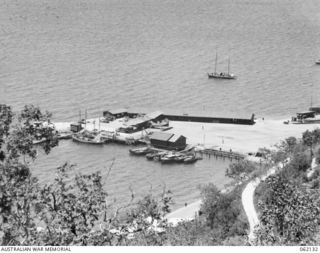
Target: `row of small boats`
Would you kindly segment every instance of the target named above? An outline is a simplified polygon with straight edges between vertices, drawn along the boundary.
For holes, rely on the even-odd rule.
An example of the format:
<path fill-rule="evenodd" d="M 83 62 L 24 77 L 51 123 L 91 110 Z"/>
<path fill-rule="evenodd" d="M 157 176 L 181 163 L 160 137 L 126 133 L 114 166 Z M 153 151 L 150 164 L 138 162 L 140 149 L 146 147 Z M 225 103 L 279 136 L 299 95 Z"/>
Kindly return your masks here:
<path fill-rule="evenodd" d="M 145 155 L 145 157 L 149 160 L 159 161 L 162 163 L 189 163 L 193 163 L 202 158 L 195 156 L 195 155 L 191 153 L 187 153 L 179 152 L 158 150 L 148 147 L 141 147 L 143 148 L 139 148 L 131 149 L 129 150 L 130 154 L 141 156 Z"/>

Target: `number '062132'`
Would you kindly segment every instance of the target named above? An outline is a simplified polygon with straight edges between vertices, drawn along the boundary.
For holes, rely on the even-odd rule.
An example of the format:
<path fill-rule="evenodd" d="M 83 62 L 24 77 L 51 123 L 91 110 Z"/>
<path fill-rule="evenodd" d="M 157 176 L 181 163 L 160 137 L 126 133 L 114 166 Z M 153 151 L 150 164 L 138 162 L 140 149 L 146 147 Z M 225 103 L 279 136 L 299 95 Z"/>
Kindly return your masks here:
<path fill-rule="evenodd" d="M 305 252 L 317 252 L 318 251 L 318 247 L 315 247 L 311 246 L 313 247 L 309 246 L 311 247 L 307 246 L 303 246 L 305 247 L 300 247 L 300 251 Z"/>

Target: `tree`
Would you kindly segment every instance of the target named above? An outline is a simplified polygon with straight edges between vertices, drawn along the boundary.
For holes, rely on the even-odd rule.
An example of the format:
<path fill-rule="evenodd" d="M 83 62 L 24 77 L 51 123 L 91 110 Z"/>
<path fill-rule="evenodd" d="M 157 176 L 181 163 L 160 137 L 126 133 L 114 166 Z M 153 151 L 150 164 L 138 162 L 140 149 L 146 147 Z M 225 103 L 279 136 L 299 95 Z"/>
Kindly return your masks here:
<path fill-rule="evenodd" d="M 100 172 L 96 172 L 88 175 L 76 174 L 72 165 L 65 164 L 57 168 L 55 181 L 44 186 L 39 184 L 37 178 L 32 176 L 29 166 L 37 157 L 37 152 L 41 150 L 48 154 L 58 143 L 55 129 L 50 124 L 51 113 L 42 113 L 39 108 L 31 105 L 25 107 L 18 115 L 14 115 L 10 107 L 5 105 L 0 105 L 0 245 L 127 245 L 136 242 L 151 244 L 160 244 L 158 239 L 163 230 L 158 231 L 153 226 L 154 221 L 158 221 L 158 226 L 166 227 L 167 222 L 161 218 L 170 211 L 169 206 L 171 202 L 170 191 L 164 191 L 159 201 L 150 194 L 137 203 L 133 202 L 134 194 L 129 204 L 118 207 L 106 202 L 107 193 L 103 190 Z M 129 214 L 122 219 L 119 214 L 121 210 L 124 214 L 124 209 L 135 206 Z M 34 140 L 45 140 L 37 147 L 33 146 Z M 136 239 L 128 239 L 133 232 L 135 238 L 143 238 L 144 241 Z"/>
<path fill-rule="evenodd" d="M 287 138 L 283 141 L 281 141 L 279 148 L 285 152 L 291 154 L 293 153 L 296 146 L 298 142 L 296 138 L 294 137 L 289 137 Z"/>
<path fill-rule="evenodd" d="M 232 178 L 239 179 L 239 180 L 243 177 L 248 176 L 249 174 L 257 169 L 254 163 L 251 162 L 247 160 L 242 160 L 236 163 L 231 163 L 227 169 L 226 171 L 226 175 Z"/>
<path fill-rule="evenodd" d="M 302 138 L 303 144 L 309 147 L 311 147 L 313 144 L 313 137 L 312 132 L 311 132 L 308 130 L 307 130 L 302 134 Z"/>
<path fill-rule="evenodd" d="M 55 133 L 52 128 L 34 124 L 34 122 L 49 119 L 49 114 L 42 114 L 38 107 L 30 106 L 25 106 L 23 110 L 18 116 L 17 123 L 13 124 L 14 115 L 10 107 L 5 105 L 0 105 L 0 232 L 0 241 L 1 245 L 12 245 L 23 244 L 29 241 L 36 226 L 32 206 L 33 200 L 37 198 L 39 188 L 36 178 L 32 177 L 28 164 L 29 157 L 32 161 L 36 156 L 36 148 L 32 145 L 37 136 L 46 139 L 46 142 L 42 144 L 42 148 L 46 153 L 50 152 L 51 148 L 58 144 L 55 138 Z"/>
<path fill-rule="evenodd" d="M 200 209 L 206 219 L 206 222 L 211 229 L 215 228 L 215 231 L 219 231 L 218 235 L 221 240 L 225 240 L 227 237 L 236 236 L 234 235 L 245 236 L 248 225 L 246 218 L 244 217 L 241 202 L 241 194 L 240 196 L 241 189 L 238 187 L 231 192 L 224 194 L 222 194 L 213 184 L 209 184 L 201 188 L 202 204 Z"/>
<path fill-rule="evenodd" d="M 306 130 L 302 135 L 302 140 L 304 145 L 310 148 L 310 152 L 312 158 L 313 156 L 313 150 L 314 146 L 320 143 L 320 129 L 318 128 L 312 131 Z"/>
<path fill-rule="evenodd" d="M 315 196 L 307 192 L 302 188 L 297 186 L 280 175 L 268 177 L 266 182 L 270 190 L 265 202 L 264 203 L 260 202 L 259 206 L 262 211 L 260 217 L 261 225 L 257 232 L 257 245 L 297 245 L 305 243 L 310 244 L 315 243 L 314 236 L 318 228 L 320 215 L 319 199 L 315 198 Z"/>

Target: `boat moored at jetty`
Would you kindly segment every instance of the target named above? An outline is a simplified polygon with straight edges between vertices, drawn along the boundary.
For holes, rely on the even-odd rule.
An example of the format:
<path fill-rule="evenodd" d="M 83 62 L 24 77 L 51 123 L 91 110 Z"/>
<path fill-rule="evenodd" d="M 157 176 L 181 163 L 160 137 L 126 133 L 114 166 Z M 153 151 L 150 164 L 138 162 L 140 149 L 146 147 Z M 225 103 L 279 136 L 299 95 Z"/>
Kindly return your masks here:
<path fill-rule="evenodd" d="M 87 144 L 96 144 L 101 145 L 99 144 L 104 144 L 104 141 L 99 140 L 91 139 L 78 135 L 72 135 L 72 137 L 73 141 L 74 141 Z"/>
<path fill-rule="evenodd" d="M 186 157 L 185 158 L 183 162 L 186 163 L 194 163 L 198 160 L 200 159 L 196 157 L 197 156 L 191 155 Z"/>
<path fill-rule="evenodd" d="M 177 151 L 166 151 L 162 150 L 162 151 L 157 149 L 155 150 L 151 148 L 151 149 L 147 155 L 146 153 L 146 158 L 149 160 L 159 161 L 164 164 L 183 163 L 193 163 L 203 158 L 201 158 L 196 156 L 194 152 L 190 152 L 182 151 L 181 152 Z"/>
<path fill-rule="evenodd" d="M 131 149 L 129 150 L 130 154 L 137 155 L 145 155 L 149 153 L 153 152 L 152 149 L 151 149 L 148 147 L 140 147 L 142 148 L 137 148 Z"/>
<path fill-rule="evenodd" d="M 57 136 L 59 140 L 71 139 L 72 137 L 72 133 L 70 132 L 58 132 L 58 135 Z"/>
<path fill-rule="evenodd" d="M 167 154 L 167 151 L 162 151 L 157 153 L 153 156 L 153 160 L 156 161 L 160 161 L 161 157 L 162 157 Z"/>
<path fill-rule="evenodd" d="M 85 130 L 78 133 L 72 135 L 72 137 L 73 141 L 74 141 L 87 144 L 104 144 L 104 141 L 102 140 L 100 135 L 96 132 L 90 132 Z"/>
<path fill-rule="evenodd" d="M 315 61 L 315 64 L 320 65 L 320 59 L 319 59 Z"/>
<path fill-rule="evenodd" d="M 295 114 L 297 115 L 291 118 L 291 123 L 294 124 L 309 124 L 320 123 L 320 114 L 315 111 L 307 111 L 303 112 L 299 112 Z"/>
<path fill-rule="evenodd" d="M 171 163 L 175 162 L 175 157 L 176 159 L 177 155 L 173 153 L 169 153 L 161 157 L 160 158 L 161 163 Z"/>
<path fill-rule="evenodd" d="M 154 151 L 156 152 L 153 152 L 146 154 L 146 158 L 149 160 L 155 160 L 153 159 L 157 156 L 160 157 L 160 156 L 165 154 L 165 153 Z"/>
<path fill-rule="evenodd" d="M 179 163 L 183 163 L 186 157 L 186 156 L 182 154 L 178 154 L 180 155 L 177 155 L 174 159 L 175 162 Z"/>

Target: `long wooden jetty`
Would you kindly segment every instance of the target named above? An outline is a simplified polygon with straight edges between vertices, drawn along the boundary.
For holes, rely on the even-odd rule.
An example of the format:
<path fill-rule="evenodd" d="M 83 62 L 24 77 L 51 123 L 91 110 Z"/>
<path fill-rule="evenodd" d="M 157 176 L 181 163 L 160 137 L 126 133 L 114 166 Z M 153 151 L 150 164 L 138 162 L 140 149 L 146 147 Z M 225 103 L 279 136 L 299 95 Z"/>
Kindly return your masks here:
<path fill-rule="evenodd" d="M 150 114 L 144 113 L 131 112 L 125 111 L 121 111 L 121 113 L 116 113 L 112 111 L 108 110 L 110 111 L 104 111 L 103 113 L 104 117 L 109 116 L 117 118 L 127 116 L 130 118 L 135 118 L 139 116 L 140 115 L 144 115 L 148 116 L 151 120 L 160 121 L 164 119 L 167 119 L 173 121 L 197 122 L 202 123 L 215 123 L 232 124 L 251 125 L 256 124 L 254 120 L 255 116 L 253 113 L 250 118 L 226 117 L 225 118 L 223 114 L 222 116 L 224 117 L 215 117 L 199 115 L 196 116 L 187 114 L 181 114 L 183 115 L 175 114 L 168 114 L 160 112 L 154 112 Z"/>
<path fill-rule="evenodd" d="M 235 152 L 234 152 L 230 150 L 229 152 L 227 151 L 212 149 L 203 149 L 205 150 L 201 150 L 195 151 L 202 155 L 214 156 L 215 157 L 227 158 L 231 160 L 233 159 L 236 160 L 241 160 L 245 158 L 245 155 Z"/>
<path fill-rule="evenodd" d="M 251 118 L 243 119 L 245 118 L 235 118 L 215 117 L 209 117 L 199 116 L 179 115 L 173 115 L 163 114 L 162 116 L 163 118 L 167 118 L 168 120 L 177 121 L 195 122 L 206 123 L 217 123 L 232 124 L 251 125 L 255 124 L 254 118 L 254 114 L 252 114 Z"/>

